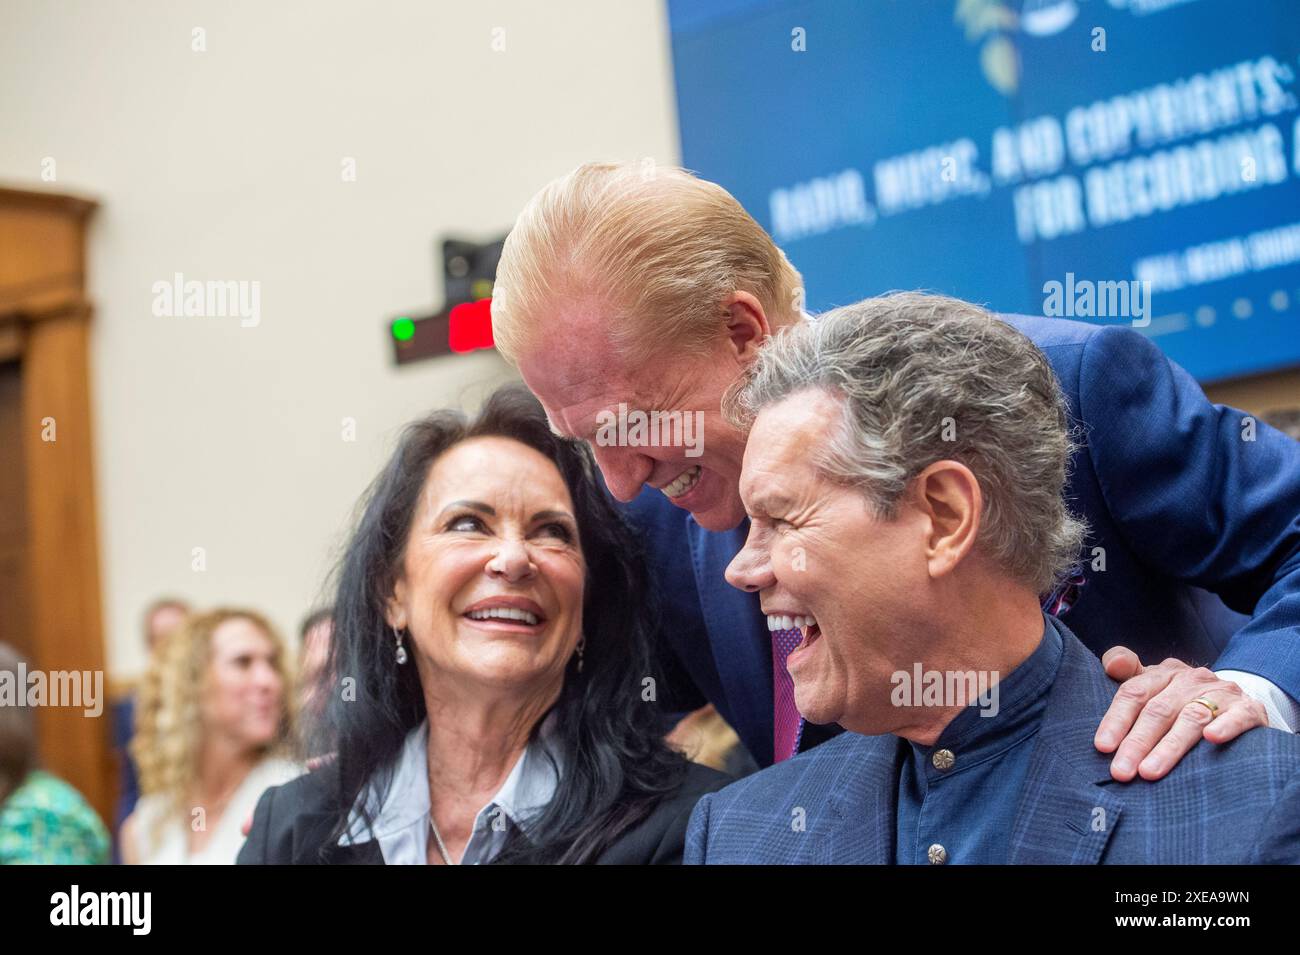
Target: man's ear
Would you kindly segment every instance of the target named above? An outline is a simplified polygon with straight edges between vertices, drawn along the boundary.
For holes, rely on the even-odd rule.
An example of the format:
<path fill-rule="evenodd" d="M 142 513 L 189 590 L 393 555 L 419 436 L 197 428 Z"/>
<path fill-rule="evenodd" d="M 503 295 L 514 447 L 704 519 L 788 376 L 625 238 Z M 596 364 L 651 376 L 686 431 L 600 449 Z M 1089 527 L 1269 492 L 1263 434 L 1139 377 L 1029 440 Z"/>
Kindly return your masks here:
<path fill-rule="evenodd" d="M 982 494 L 978 481 L 969 468 L 957 461 L 943 460 L 931 464 L 914 479 L 914 503 L 928 523 L 925 545 L 925 557 L 930 577 L 936 578 L 949 574 L 965 559 L 974 545 L 980 526 L 982 510 Z"/>
<path fill-rule="evenodd" d="M 726 313 L 727 342 L 738 363 L 747 365 L 755 359 L 758 351 L 770 336 L 772 330 L 762 305 L 752 293 L 737 290 L 727 296 L 722 303 Z"/>

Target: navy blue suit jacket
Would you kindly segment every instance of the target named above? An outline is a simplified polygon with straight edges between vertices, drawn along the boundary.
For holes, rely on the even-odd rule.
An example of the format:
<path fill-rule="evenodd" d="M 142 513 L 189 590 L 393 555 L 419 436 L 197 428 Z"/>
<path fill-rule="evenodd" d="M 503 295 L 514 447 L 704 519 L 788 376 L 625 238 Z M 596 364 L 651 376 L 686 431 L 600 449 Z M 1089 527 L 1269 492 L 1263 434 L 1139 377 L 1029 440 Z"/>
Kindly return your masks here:
<path fill-rule="evenodd" d="M 1201 742 L 1161 781 L 1116 783 L 1109 774 L 1110 757 L 1095 750 L 1092 737 L 1118 686 L 1106 676 L 1099 660 L 1062 624 L 1057 623 L 1064 642 L 1060 668 L 1049 694 L 1008 839 L 1010 864 L 1223 864 L 1300 862 L 1300 737 L 1271 728 L 1249 732 L 1224 745 Z M 687 828 L 686 864 L 887 864 L 894 863 L 899 765 L 906 742 L 895 736 L 864 736 L 847 731 L 831 741 L 701 798 Z"/>
<path fill-rule="evenodd" d="M 1128 646 L 1148 664 L 1173 656 L 1192 664 L 1256 673 L 1300 700 L 1300 443 L 1259 422 L 1251 440 L 1243 411 L 1211 404 L 1191 377 L 1133 329 L 1030 316 L 1002 316 L 1036 343 L 1053 367 L 1081 435 L 1066 492 L 1070 507 L 1091 529 L 1082 555 L 1085 583 L 1065 619 L 1084 644 L 1098 656 L 1114 645 Z M 661 597 L 670 672 L 668 695 L 681 710 L 713 702 L 761 767 L 773 763 L 771 644 L 757 595 L 734 590 L 724 579 L 725 568 L 744 543 L 748 522 L 731 532 L 707 532 L 655 489 L 647 489 L 623 510 L 644 536 Z"/>

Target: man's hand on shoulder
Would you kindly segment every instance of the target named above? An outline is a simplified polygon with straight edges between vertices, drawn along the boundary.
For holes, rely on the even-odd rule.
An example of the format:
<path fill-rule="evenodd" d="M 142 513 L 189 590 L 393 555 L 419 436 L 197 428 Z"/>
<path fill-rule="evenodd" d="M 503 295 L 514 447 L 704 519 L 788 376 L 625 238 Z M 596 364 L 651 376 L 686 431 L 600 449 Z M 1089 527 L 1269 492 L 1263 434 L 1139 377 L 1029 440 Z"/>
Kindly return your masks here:
<path fill-rule="evenodd" d="M 1135 653 L 1124 647 L 1113 647 L 1101 658 L 1107 674 L 1121 684 L 1094 738 L 1097 749 L 1105 753 L 1115 752 L 1110 771 L 1115 780 L 1126 782 L 1138 776 L 1150 782 L 1164 777 L 1202 738 L 1216 744 L 1225 743 L 1252 728 L 1269 725 L 1264 704 L 1246 694 L 1238 684 L 1222 679 L 1207 668 L 1194 668 L 1172 657 L 1155 666 L 1143 666 Z"/>

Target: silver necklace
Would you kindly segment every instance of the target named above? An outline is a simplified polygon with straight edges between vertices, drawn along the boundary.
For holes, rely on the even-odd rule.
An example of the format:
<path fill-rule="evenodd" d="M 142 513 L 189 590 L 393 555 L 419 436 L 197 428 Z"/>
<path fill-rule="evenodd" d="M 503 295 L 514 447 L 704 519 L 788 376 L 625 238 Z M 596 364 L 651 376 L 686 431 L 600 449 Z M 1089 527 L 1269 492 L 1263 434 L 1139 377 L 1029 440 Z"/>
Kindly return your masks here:
<path fill-rule="evenodd" d="M 441 857 L 446 865 L 456 865 L 457 863 L 453 862 L 449 853 L 438 830 L 431 811 L 430 810 L 429 818 L 431 830 Z"/>

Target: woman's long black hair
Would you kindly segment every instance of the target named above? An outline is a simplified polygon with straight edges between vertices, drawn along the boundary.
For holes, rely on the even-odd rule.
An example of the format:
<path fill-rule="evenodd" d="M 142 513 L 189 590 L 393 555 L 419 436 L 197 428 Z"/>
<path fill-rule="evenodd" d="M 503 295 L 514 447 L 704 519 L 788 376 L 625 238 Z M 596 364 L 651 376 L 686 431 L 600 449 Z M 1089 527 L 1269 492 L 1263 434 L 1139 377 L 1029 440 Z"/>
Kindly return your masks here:
<path fill-rule="evenodd" d="M 664 796 L 676 788 L 685 772 L 686 760 L 664 744 L 662 715 L 653 699 L 643 700 L 644 680 L 659 677 L 653 670 L 654 615 L 644 559 L 634 536 L 597 481 L 589 451 L 581 444 L 554 435 L 538 402 L 523 386 L 509 385 L 496 391 L 473 420 L 456 411 L 437 411 L 407 427 L 393 456 L 369 490 L 362 516 L 339 566 L 328 674 L 334 675 L 322 729 L 336 755 L 335 825 L 329 845 L 338 840 L 359 797 L 373 781 L 385 793 L 406 735 L 427 716 L 416 666 L 395 664 L 395 638 L 385 619 L 385 607 L 401 567 L 407 538 L 431 464 L 458 442 L 480 436 L 506 436 L 540 452 L 556 465 L 572 497 L 587 569 L 583 616 L 586 641 L 582 673 L 571 660 L 555 708 L 558 718 L 549 744 L 557 748 L 564 768 L 554 799 L 529 825 L 525 839 L 513 827 L 497 863 L 581 863 L 594 861 L 613 840 L 647 816 Z"/>

